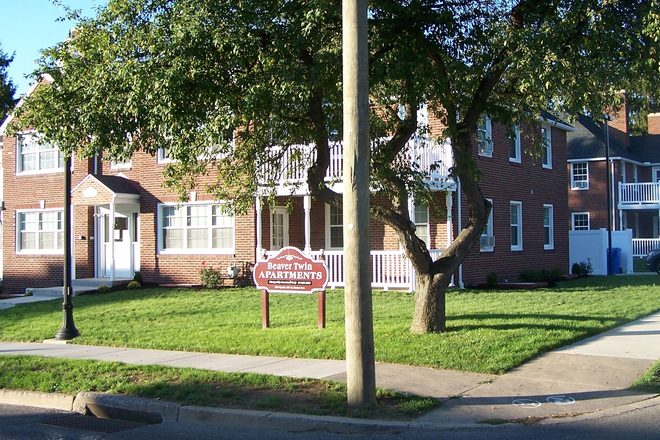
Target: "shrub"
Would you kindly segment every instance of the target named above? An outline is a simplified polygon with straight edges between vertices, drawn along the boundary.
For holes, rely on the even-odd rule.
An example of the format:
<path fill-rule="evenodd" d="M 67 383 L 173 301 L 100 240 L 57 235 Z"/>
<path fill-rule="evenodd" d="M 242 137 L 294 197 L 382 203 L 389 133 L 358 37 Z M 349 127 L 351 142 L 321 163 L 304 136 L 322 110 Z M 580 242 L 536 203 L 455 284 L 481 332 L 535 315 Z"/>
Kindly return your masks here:
<path fill-rule="evenodd" d="M 103 284 L 99 286 L 98 285 L 97 291 L 100 293 L 105 293 L 110 292 L 111 288 L 110 286 Z"/>
<path fill-rule="evenodd" d="M 221 273 L 217 270 L 211 267 L 206 267 L 204 262 L 202 262 L 202 266 L 199 272 L 200 278 L 201 283 L 206 287 L 211 288 L 215 288 L 219 286 L 221 282 L 222 278 Z"/>
<path fill-rule="evenodd" d="M 142 276 L 140 271 L 136 271 L 134 274 L 133 281 L 137 282 L 140 284 L 144 283 L 143 282 Z"/>
<path fill-rule="evenodd" d="M 498 276 L 496 272 L 492 272 L 487 276 L 486 281 L 486 287 L 490 289 L 496 289 L 498 286 Z"/>
<path fill-rule="evenodd" d="M 574 274 L 576 274 L 582 277 L 588 276 L 593 273 L 593 268 L 589 258 L 588 257 L 587 262 L 582 261 L 578 263 L 573 263 L 571 271 Z"/>
<path fill-rule="evenodd" d="M 141 286 L 141 285 L 137 280 L 136 282 L 135 280 L 128 283 L 127 288 L 129 290 L 139 289 Z"/>
<path fill-rule="evenodd" d="M 544 281 L 544 276 L 543 271 L 537 270 L 529 269 L 520 272 L 520 280 L 523 282 L 540 282 Z"/>

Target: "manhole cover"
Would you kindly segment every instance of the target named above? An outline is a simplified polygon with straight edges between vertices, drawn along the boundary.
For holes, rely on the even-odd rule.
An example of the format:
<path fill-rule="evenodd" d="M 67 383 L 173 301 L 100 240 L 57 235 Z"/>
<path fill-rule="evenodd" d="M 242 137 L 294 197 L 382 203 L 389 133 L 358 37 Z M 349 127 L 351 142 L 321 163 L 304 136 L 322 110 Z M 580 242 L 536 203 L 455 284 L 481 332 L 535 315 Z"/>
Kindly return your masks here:
<path fill-rule="evenodd" d="M 145 426 L 144 423 L 133 422 L 113 419 L 105 419 L 77 414 L 42 422 L 40 424 L 55 426 L 78 429 L 106 433 L 114 433 Z"/>

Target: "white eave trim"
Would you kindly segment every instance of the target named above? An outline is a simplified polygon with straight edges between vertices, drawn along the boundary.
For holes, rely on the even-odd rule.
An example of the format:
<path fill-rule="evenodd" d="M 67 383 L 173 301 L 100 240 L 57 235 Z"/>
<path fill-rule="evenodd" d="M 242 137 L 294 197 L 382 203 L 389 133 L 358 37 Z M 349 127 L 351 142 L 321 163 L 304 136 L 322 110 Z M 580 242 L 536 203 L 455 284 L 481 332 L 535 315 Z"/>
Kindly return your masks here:
<path fill-rule="evenodd" d="M 564 131 L 569 132 L 575 132 L 576 130 L 575 128 L 570 125 L 567 124 L 556 120 L 549 120 L 545 118 L 541 117 L 541 121 L 546 124 L 552 127 L 555 127 Z"/>
<path fill-rule="evenodd" d="M 641 162 L 622 157 L 618 156 L 614 157 L 610 157 L 610 161 L 614 161 L 616 160 L 633 164 L 645 167 L 660 166 L 660 163 L 656 162 Z M 567 160 L 568 163 L 581 162 L 602 162 L 606 161 L 606 157 L 599 157 L 595 158 L 570 159 Z"/>

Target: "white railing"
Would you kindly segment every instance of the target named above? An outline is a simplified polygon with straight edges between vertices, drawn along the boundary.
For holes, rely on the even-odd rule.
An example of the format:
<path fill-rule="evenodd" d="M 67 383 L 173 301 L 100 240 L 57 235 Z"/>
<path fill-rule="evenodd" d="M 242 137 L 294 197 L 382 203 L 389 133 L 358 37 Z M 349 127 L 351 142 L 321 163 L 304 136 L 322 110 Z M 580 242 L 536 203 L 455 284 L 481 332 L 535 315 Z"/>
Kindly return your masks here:
<path fill-rule="evenodd" d="M 660 248 L 660 238 L 652 239 L 647 239 L 633 238 L 633 257 L 646 257 L 650 251 L 655 249 Z"/>
<path fill-rule="evenodd" d="M 270 182 L 282 184 L 300 184 L 306 181 L 306 171 L 316 158 L 316 151 L 313 144 L 307 145 L 293 145 L 284 150 L 272 146 L 270 159 L 260 167 L 260 183 L 264 184 Z M 430 180 L 439 181 L 448 179 L 450 169 L 453 165 L 452 152 L 449 141 L 439 144 L 427 138 L 415 137 L 409 141 L 407 147 L 402 154 L 404 159 L 409 162 L 418 171 L 424 175 Z M 330 142 L 330 163 L 324 180 L 338 182 L 342 180 L 343 172 L 343 147 L 341 142 Z"/>
<path fill-rule="evenodd" d="M 660 204 L 660 183 L 619 183 L 619 202 L 621 205 L 632 204 Z"/>
<path fill-rule="evenodd" d="M 371 251 L 372 287 L 381 289 L 386 291 L 390 289 L 405 289 L 410 292 L 415 290 L 415 273 L 412 264 L 405 256 L 405 252 L 401 250 L 393 250 L 389 251 Z M 332 289 L 345 287 L 344 266 L 344 251 L 324 251 L 323 253 L 325 262 L 328 269 L 328 288 Z M 429 250 L 434 261 L 439 257 L 443 250 Z M 321 251 L 311 251 L 311 258 L 318 261 L 321 257 Z M 266 254 L 268 258 L 276 255 L 278 251 L 268 251 Z"/>

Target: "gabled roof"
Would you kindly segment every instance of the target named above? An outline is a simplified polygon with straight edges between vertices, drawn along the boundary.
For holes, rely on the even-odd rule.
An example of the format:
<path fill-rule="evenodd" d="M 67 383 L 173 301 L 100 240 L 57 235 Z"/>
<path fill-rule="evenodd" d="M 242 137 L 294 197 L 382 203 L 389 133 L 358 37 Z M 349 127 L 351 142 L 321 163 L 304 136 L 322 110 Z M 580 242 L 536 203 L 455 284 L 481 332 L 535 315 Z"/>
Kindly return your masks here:
<path fill-rule="evenodd" d="M 72 203 L 75 205 L 106 205 L 112 203 L 139 203 L 140 192 L 136 183 L 124 177 L 119 176 L 99 175 L 88 174 L 72 191 Z"/>
<path fill-rule="evenodd" d="M 568 155 L 568 160 L 577 160 L 602 159 L 606 157 L 606 141 L 603 123 L 584 115 L 579 115 L 574 123 L 575 131 L 567 133 Z M 641 163 L 660 163 L 660 135 L 650 135 L 635 137 L 630 137 L 630 148 L 620 141 L 610 133 L 609 140 L 610 146 L 609 157 L 626 159 Z"/>
<path fill-rule="evenodd" d="M 44 74 L 41 81 L 34 81 L 30 86 L 27 91 L 20 99 L 15 108 L 5 119 L 0 126 L 0 137 L 6 135 L 6 130 L 8 125 L 13 119 L 15 110 L 19 108 L 23 103 L 26 97 L 30 96 L 39 85 L 43 82 L 53 83 L 53 79 L 50 75 Z"/>

